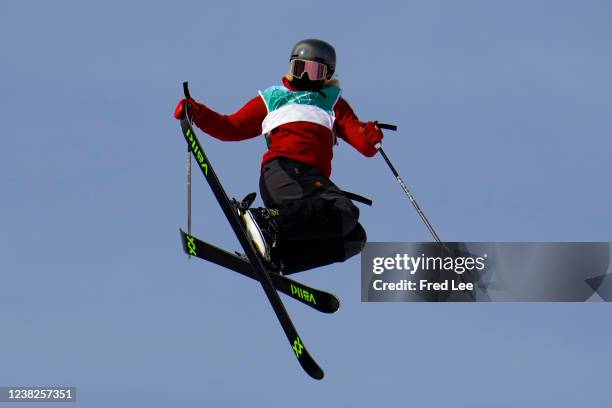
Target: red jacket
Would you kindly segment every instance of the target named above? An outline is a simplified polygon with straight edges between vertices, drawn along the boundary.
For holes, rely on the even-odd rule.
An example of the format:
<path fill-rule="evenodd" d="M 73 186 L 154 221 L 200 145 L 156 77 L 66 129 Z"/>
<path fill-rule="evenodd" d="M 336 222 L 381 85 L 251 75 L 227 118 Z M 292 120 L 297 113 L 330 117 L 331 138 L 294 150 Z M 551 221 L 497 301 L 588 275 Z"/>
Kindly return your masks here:
<path fill-rule="evenodd" d="M 263 156 L 262 165 L 277 157 L 287 157 L 317 168 L 329 178 L 331 171 L 331 162 L 333 155 L 333 143 L 328 129 L 321 125 L 308 122 L 301 121 L 288 123 L 278 127 L 271 132 L 269 149 Z M 194 123 L 205 132 L 218 139 L 225 141 L 236 141 L 248 139 L 261 135 L 262 131 L 261 125 L 268 112 L 265 104 L 260 96 L 256 96 L 236 112 L 230 115 L 222 115 L 201 104 L 199 111 L 194 117 Z M 344 99 L 340 98 L 336 104 L 334 109 L 336 117 L 334 128 L 335 134 L 350 144 L 364 155 L 368 157 L 374 156 L 377 151 L 368 141 L 365 134 L 365 123 L 361 123 L 349 105 Z M 283 83 L 289 90 L 294 90 L 287 79 L 283 77 Z"/>

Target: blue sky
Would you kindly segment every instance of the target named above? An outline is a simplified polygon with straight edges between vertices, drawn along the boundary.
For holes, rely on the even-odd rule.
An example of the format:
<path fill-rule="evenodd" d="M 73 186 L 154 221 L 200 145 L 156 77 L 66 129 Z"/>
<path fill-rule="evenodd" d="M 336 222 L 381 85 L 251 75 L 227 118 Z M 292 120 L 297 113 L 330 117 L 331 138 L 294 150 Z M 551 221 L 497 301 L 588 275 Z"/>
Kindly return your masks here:
<path fill-rule="evenodd" d="M 185 226 L 185 143 L 171 111 L 182 94 L 181 82 L 189 79 L 193 97 L 227 114 L 286 73 L 290 48 L 303 37 L 322 37 L 336 46 L 344 95 L 361 118 L 398 123 L 400 132 L 387 134 L 384 147 L 442 238 L 451 241 L 612 241 L 612 168 L 610 162 L 612 119 L 611 4 L 603 1 L 491 1 L 352 2 L 218 2 L 148 3 L 6 2 L 0 13 L 0 126 L 4 148 L 0 150 L 0 189 L 2 200 L 0 247 L 0 385 L 77 385 L 80 406 L 290 406 L 294 407 L 396 405 L 485 407 L 611 405 L 607 376 L 612 359 L 608 304 L 360 304 L 359 259 L 298 275 L 298 279 L 341 296 L 343 308 L 333 316 L 321 315 L 283 297 L 307 347 L 326 371 L 324 382 L 315 382 L 302 373 L 261 289 L 254 282 L 182 254 L 177 228 Z M 429 241 L 428 233 L 379 156 L 368 160 L 344 143 L 335 150 L 333 180 L 342 187 L 374 198 L 375 206 L 361 210 L 370 241 Z M 229 193 L 241 196 L 257 188 L 259 162 L 266 147 L 263 139 L 226 143 L 199 136 Z M 238 249 L 238 244 L 203 180 L 194 173 L 194 233 L 221 246 Z"/>

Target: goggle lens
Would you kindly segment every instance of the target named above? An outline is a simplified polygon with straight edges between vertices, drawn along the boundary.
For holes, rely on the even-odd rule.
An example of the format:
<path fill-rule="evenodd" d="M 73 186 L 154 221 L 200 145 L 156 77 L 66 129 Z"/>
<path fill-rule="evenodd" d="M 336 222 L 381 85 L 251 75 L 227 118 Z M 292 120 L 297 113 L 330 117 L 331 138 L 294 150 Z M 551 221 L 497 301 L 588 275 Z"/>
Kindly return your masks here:
<path fill-rule="evenodd" d="M 297 78 L 302 78 L 305 73 L 307 73 L 309 79 L 314 81 L 319 80 L 325 79 L 327 74 L 327 65 L 318 62 L 307 60 L 293 59 L 291 63 L 290 71 L 292 75 Z"/>

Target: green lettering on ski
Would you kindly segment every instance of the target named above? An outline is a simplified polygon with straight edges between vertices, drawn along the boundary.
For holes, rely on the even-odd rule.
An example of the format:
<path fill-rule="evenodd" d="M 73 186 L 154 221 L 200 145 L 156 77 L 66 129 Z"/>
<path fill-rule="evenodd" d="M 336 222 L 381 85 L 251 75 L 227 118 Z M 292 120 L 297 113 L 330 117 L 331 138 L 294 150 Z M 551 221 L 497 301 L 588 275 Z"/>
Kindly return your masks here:
<path fill-rule="evenodd" d="M 299 337 L 296 337 L 296 338 L 293 343 L 293 349 L 297 358 L 300 358 L 301 354 L 302 355 L 304 347 L 303 346 Z"/>
<path fill-rule="evenodd" d="M 190 256 L 191 255 L 197 256 L 196 247 L 195 243 L 194 238 L 188 235 L 186 236 L 187 240 L 187 245 L 189 252 Z"/>
<path fill-rule="evenodd" d="M 317 305 L 314 295 L 306 290 L 291 284 L 291 292 L 292 296 L 305 300 L 308 302 Z"/>
<path fill-rule="evenodd" d="M 198 163 L 204 171 L 205 176 L 209 175 L 208 174 L 208 166 L 204 159 L 204 157 L 198 144 L 194 134 L 190 131 L 192 130 L 188 128 L 186 134 L 191 144 L 191 148 Z"/>

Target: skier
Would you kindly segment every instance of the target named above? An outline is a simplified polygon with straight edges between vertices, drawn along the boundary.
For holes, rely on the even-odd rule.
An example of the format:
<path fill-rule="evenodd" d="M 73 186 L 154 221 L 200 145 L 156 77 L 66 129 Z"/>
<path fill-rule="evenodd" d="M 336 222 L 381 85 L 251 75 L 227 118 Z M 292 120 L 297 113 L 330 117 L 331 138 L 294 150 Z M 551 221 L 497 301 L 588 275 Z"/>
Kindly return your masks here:
<path fill-rule="evenodd" d="M 333 147 L 339 137 L 350 144 L 365 156 L 372 157 L 378 152 L 375 145 L 383 139 L 383 134 L 374 122 L 361 123 L 347 102 L 342 98 L 338 80 L 333 78 L 336 66 L 336 55 L 333 46 L 322 40 L 308 39 L 296 43 L 291 52 L 289 73 L 282 78 L 282 86 L 272 86 L 262 91 L 232 115 L 222 115 L 192 99 L 181 99 L 174 112 L 176 120 L 182 117 L 187 106 L 195 124 L 207 134 L 224 141 L 240 141 L 264 134 L 268 147 L 262 161 L 260 180 L 260 192 L 266 208 L 249 208 L 242 217 L 249 236 L 263 259 L 271 269 L 286 274 L 302 271 L 336 262 L 341 262 L 359 253 L 366 242 L 366 233 L 358 221 L 359 210 L 347 195 L 330 180 Z"/>

